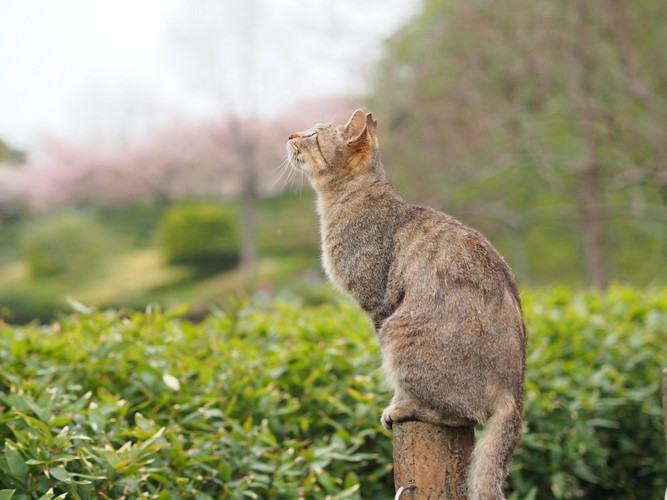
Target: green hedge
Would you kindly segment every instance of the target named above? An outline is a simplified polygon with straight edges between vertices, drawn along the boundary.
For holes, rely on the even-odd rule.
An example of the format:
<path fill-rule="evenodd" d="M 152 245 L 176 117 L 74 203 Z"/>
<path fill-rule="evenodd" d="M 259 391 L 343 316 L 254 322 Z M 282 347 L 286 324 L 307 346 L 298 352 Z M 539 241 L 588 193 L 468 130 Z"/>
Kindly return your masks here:
<path fill-rule="evenodd" d="M 165 211 L 157 231 L 160 243 L 167 262 L 178 264 L 187 264 L 204 271 L 211 270 L 221 271 L 233 268 L 239 262 L 239 240 L 237 216 L 231 207 L 212 201 L 184 201 L 176 204 Z"/>
<path fill-rule="evenodd" d="M 215 312 L 199 325 L 180 318 L 182 311 L 137 313 L 95 312 L 78 305 L 76 313 L 48 326 L 0 327 L 0 473 L 0 489 L 16 490 L 14 498 L 37 498 L 51 490 L 53 495 L 67 493 L 69 498 L 112 498 L 145 496 L 149 498 L 387 498 L 391 497 L 391 436 L 379 425 L 379 413 L 391 395 L 382 381 L 376 344 L 369 324 L 355 308 L 326 306 L 311 308 L 276 304 L 269 310 L 242 309 L 231 313 Z M 666 472 L 658 374 L 667 341 L 667 291 L 641 292 L 617 288 L 605 293 L 574 294 L 564 290 L 524 295 L 530 340 L 524 440 L 512 467 L 509 489 L 519 498 L 658 498 L 664 492 Z"/>
<path fill-rule="evenodd" d="M 67 212 L 45 218 L 34 227 L 27 231 L 22 242 L 23 255 L 28 265 L 31 275 L 38 278 L 58 276 L 77 281 L 87 279 L 93 272 L 99 268 L 101 263 L 110 250 L 112 238 L 94 218 L 84 214 L 73 212 Z"/>
<path fill-rule="evenodd" d="M 603 294 L 594 292 L 576 294 L 564 289 L 538 294 L 525 294 L 524 302 L 529 336 L 525 416 L 527 427 L 522 446 L 515 460 L 511 480 L 513 488 L 521 492 L 521 499 L 530 492 L 537 498 L 612 498 L 635 499 L 662 498 L 667 484 L 667 469 L 660 388 L 661 367 L 667 367 L 667 289 L 645 292 L 617 287 Z"/>

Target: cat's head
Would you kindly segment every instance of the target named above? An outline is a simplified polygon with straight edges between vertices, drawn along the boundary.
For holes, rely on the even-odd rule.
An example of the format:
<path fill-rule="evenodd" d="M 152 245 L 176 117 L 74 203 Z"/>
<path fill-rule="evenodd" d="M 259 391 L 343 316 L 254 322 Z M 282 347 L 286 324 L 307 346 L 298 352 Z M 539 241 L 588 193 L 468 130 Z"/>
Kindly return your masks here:
<path fill-rule="evenodd" d="M 329 181 L 355 176 L 362 172 L 378 167 L 378 143 L 376 133 L 377 123 L 370 114 L 358 108 L 352 115 L 348 122 L 344 124 L 318 124 L 307 130 L 290 134 L 287 146 L 287 151 L 290 164 L 308 175 L 315 187 L 322 186 Z"/>

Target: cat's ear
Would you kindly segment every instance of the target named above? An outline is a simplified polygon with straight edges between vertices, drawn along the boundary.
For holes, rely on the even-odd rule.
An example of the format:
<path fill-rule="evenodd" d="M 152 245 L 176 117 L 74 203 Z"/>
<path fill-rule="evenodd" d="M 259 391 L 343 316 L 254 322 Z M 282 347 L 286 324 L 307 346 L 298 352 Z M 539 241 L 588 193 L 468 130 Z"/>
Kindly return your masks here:
<path fill-rule="evenodd" d="M 377 121 L 373 117 L 371 113 L 366 114 L 366 127 L 367 131 L 371 138 L 376 148 L 380 147 L 379 146 L 377 136 Z"/>
<path fill-rule="evenodd" d="M 367 115 L 366 113 L 366 126 L 374 133 L 377 129 L 377 120 L 373 119 L 372 113 L 368 113 Z"/>
<path fill-rule="evenodd" d="M 365 112 L 361 109 L 357 109 L 353 114 L 345 126 L 344 132 L 345 136 L 349 144 L 360 138 L 365 132 L 366 128 L 366 121 L 367 121 Z"/>
<path fill-rule="evenodd" d="M 350 149 L 358 151 L 371 151 L 373 147 L 377 147 L 377 140 L 374 134 L 374 128 L 376 123 L 369 112 L 368 116 L 364 110 L 358 108 L 354 113 L 348 122 L 345 127 L 345 136 L 347 140 L 347 144 Z"/>

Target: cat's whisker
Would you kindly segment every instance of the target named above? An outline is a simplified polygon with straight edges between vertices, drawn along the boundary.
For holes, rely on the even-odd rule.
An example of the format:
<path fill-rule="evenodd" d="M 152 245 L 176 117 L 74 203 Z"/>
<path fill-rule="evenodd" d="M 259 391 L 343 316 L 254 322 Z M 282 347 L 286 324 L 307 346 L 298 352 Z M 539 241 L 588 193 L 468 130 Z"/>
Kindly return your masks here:
<path fill-rule="evenodd" d="M 298 174 L 297 175 L 297 171 L 301 171 L 301 169 L 294 168 L 290 168 L 290 173 L 288 179 L 290 183 L 290 188 L 291 192 L 295 192 L 296 190 L 296 185 L 294 182 L 295 178 Z"/>
<path fill-rule="evenodd" d="M 288 164 L 287 168 L 285 170 L 286 177 L 285 175 L 283 186 L 289 186 L 290 192 L 292 191 L 293 187 L 292 182 L 291 182 L 297 168 L 291 164 Z"/>
<path fill-rule="evenodd" d="M 286 169 L 282 164 L 281 167 L 279 171 L 273 181 L 271 187 L 274 188 L 282 181 L 285 174 Z"/>
<path fill-rule="evenodd" d="M 274 186 L 279 182 L 283 175 L 285 170 L 286 170 L 286 165 L 284 161 L 283 163 L 276 167 L 275 169 L 276 171 L 274 180 L 273 185 Z"/>
<path fill-rule="evenodd" d="M 286 154 L 285 156 L 281 162 L 281 163 L 274 167 L 274 170 L 278 170 L 283 168 L 286 164 L 289 164 L 289 158 Z"/>
<path fill-rule="evenodd" d="M 274 167 L 274 171 L 275 170 L 281 171 L 284 167 L 290 163 L 289 158 L 286 154 L 285 156 L 281 162 L 281 163 Z"/>
<path fill-rule="evenodd" d="M 282 187 L 284 188 L 288 186 L 289 184 L 289 179 L 292 174 L 293 167 L 289 166 L 288 167 L 284 169 L 282 178 Z"/>
<path fill-rule="evenodd" d="M 277 175 L 272 184 L 272 188 L 275 188 L 282 181 L 284 187 L 286 185 L 289 178 L 290 170 L 294 169 L 293 168 L 290 161 L 290 157 L 286 157 L 276 168 L 278 171 Z"/>

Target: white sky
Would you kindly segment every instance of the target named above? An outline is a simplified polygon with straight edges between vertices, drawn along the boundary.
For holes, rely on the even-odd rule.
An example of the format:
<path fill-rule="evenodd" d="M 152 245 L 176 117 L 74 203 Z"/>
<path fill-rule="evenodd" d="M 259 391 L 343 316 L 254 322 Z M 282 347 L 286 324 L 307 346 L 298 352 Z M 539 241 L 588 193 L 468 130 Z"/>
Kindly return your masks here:
<path fill-rule="evenodd" d="M 407 20 L 418 0 L 337 0 L 168 0 L 4 0 L 0 12 L 0 136 L 14 146 L 35 150 L 48 138 L 124 140 L 160 123 L 181 118 L 209 118 L 232 110 L 269 116 L 300 100 L 360 89 L 380 51 L 381 41 Z M 243 51 L 247 23 L 239 12 L 255 2 L 257 9 L 250 25 L 254 30 L 255 48 Z"/>

